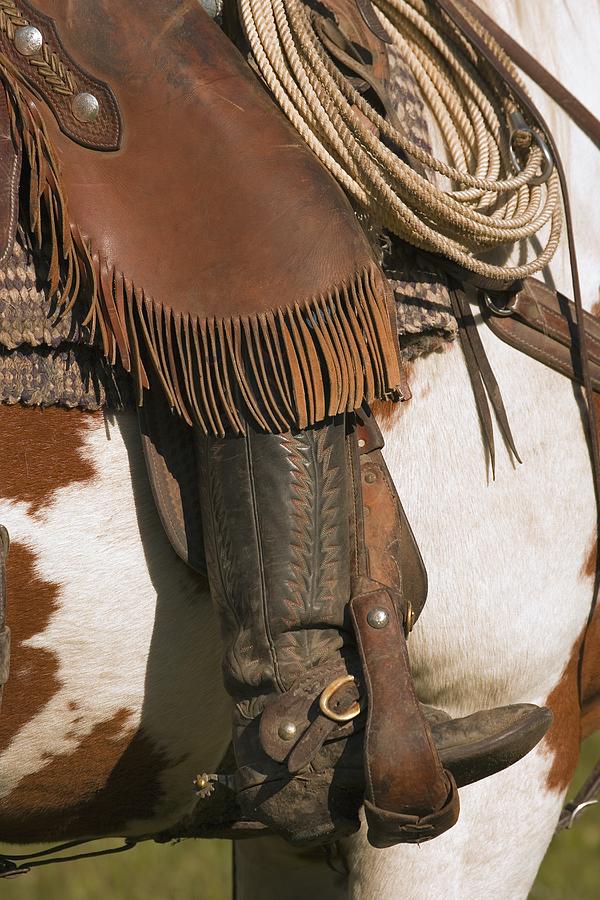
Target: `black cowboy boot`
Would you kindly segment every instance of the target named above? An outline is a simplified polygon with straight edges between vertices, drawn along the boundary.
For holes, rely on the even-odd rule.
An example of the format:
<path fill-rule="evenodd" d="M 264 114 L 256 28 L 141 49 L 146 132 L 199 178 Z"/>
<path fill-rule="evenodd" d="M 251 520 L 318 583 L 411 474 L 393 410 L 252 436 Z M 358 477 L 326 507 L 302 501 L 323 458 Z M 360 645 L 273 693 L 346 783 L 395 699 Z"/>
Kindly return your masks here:
<path fill-rule="evenodd" d="M 370 576 L 361 561 L 360 474 L 343 419 L 298 434 L 268 435 L 249 430 L 246 437 L 198 437 L 202 513 L 211 590 L 220 615 L 225 648 L 223 667 L 226 687 L 235 701 L 233 741 L 238 772 L 227 782 L 234 788 L 239 819 L 258 822 L 298 844 L 347 835 L 358 828 L 358 809 L 365 803 L 371 842 L 381 847 L 401 841 L 424 841 L 441 833 L 457 821 L 458 809 L 454 772 L 460 785 L 487 775 L 519 759 L 535 745 L 548 726 L 548 713 L 531 706 L 509 707 L 456 720 L 418 705 L 410 677 L 404 641 L 409 624 L 409 606 L 399 592 Z M 383 576 L 374 564 L 370 575 Z"/>

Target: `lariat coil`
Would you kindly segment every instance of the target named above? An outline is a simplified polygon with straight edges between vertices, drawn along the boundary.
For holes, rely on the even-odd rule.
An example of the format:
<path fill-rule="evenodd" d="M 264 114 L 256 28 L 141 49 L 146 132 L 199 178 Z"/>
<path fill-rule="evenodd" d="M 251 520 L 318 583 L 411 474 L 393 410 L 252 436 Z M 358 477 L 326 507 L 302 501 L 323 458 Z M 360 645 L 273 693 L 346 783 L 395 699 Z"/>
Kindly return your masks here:
<path fill-rule="evenodd" d="M 337 68 L 319 39 L 320 16 L 299 0 L 241 0 L 242 22 L 253 58 L 266 84 L 295 129 L 358 205 L 378 224 L 420 249 L 443 255 L 464 268 L 493 283 L 512 281 L 530 276 L 548 264 L 559 244 L 562 222 L 559 181 L 542 136 L 526 122 L 517 100 L 491 66 L 481 64 L 476 51 L 435 5 L 421 0 L 373 0 L 383 27 L 405 59 L 434 116 L 446 146 L 449 164 L 433 156 L 380 115 Z M 513 267 L 491 263 L 480 257 L 496 248 L 507 248 L 546 229 L 545 245 L 536 257 Z M 472 20 L 479 34 L 520 84 L 514 65 L 481 25 Z M 430 171 L 420 175 L 410 164 L 410 157 Z M 427 177 L 429 172 L 444 179 L 441 187 Z M 517 160 L 524 159 L 522 169 L 515 171 Z"/>

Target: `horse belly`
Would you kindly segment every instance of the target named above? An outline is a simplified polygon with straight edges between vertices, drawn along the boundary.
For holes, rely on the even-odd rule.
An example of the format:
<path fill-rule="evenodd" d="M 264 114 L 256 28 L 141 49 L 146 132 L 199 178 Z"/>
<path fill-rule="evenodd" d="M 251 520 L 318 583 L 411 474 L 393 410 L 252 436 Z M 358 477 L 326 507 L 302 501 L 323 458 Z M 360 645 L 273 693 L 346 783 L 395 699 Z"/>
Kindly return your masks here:
<path fill-rule="evenodd" d="M 44 410 L 0 407 L 0 422 L 4 451 L 0 517 L 13 539 L 8 562 L 8 619 L 13 641 L 11 669 L 0 716 L 0 839 L 15 843 L 150 832 L 173 823 L 194 804 L 192 780 L 197 771 L 215 768 L 226 744 L 228 711 L 219 673 L 220 642 L 206 584 L 176 557 L 163 533 L 146 480 L 135 415 L 120 414 L 114 417 L 55 409 Z"/>

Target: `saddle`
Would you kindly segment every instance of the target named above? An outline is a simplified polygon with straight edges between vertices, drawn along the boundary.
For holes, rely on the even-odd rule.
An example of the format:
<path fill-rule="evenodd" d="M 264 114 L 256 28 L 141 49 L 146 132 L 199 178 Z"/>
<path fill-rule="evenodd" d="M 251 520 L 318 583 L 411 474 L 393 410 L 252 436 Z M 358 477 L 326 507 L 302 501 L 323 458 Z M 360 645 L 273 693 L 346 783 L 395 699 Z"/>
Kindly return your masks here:
<path fill-rule="evenodd" d="M 404 400 L 410 395 L 399 362 L 391 293 L 374 251 L 345 195 L 280 112 L 241 55 L 199 5 L 163 0 L 77 0 L 69 5 L 56 0 L 2 3 L 0 32 L 0 267 L 6 262 L 19 236 L 59 316 L 78 309 L 88 344 L 133 378 L 149 477 L 165 529 L 177 553 L 194 569 L 207 574 L 223 627 L 225 684 L 235 700 L 233 730 L 236 772 L 200 775 L 197 786 L 203 800 L 216 785 L 232 799 L 214 827 L 234 836 L 269 829 L 299 844 L 329 840 L 359 828 L 358 810 L 364 804 L 373 845 L 433 839 L 455 823 L 459 809 L 457 788 L 512 764 L 539 742 L 552 719 L 548 711 L 526 704 L 478 713 L 461 721 L 419 703 L 410 674 L 406 641 L 425 601 L 426 577 L 420 554 L 381 454 L 383 443 L 368 406 L 376 399 Z M 360 80 L 362 64 L 330 27 L 329 40 Z M 384 94 L 385 70 L 365 85 Z"/>

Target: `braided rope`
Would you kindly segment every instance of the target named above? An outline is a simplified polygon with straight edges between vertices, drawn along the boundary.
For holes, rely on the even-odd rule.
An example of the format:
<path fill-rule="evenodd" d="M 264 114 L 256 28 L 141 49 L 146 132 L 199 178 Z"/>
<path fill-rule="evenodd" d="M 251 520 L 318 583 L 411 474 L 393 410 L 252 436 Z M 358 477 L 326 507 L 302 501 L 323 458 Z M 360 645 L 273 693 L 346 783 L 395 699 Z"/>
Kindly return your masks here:
<path fill-rule="evenodd" d="M 262 76 L 284 113 L 314 153 L 376 225 L 387 228 L 416 247 L 445 256 L 461 266 L 492 282 L 526 278 L 548 264 L 559 244 L 562 222 L 559 181 L 555 170 L 545 185 L 530 184 L 540 170 L 543 155 L 535 143 L 524 139 L 514 142 L 527 154 L 524 168 L 516 174 L 511 160 L 507 124 L 517 107 L 491 66 L 481 64 L 471 44 L 424 0 L 374 0 L 380 20 L 406 61 L 434 117 L 447 148 L 449 162 L 441 161 L 413 142 L 377 113 L 335 66 L 318 39 L 312 11 L 300 0 L 241 0 L 242 21 L 251 52 Z M 480 258 L 481 254 L 535 236 L 546 228 L 546 243 L 536 257 L 514 267 L 494 265 Z M 489 46 L 519 82 L 514 65 L 489 34 L 472 21 Z M 394 147 L 443 179 L 442 187 L 420 174 L 395 151 Z"/>

